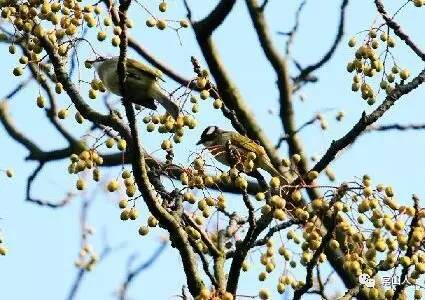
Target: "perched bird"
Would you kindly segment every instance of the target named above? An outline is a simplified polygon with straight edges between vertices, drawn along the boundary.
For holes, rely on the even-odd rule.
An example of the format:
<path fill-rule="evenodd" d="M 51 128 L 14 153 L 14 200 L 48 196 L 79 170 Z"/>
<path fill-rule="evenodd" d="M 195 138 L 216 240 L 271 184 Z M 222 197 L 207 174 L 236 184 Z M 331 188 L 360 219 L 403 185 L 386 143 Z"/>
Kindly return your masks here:
<path fill-rule="evenodd" d="M 233 131 L 226 131 L 221 129 L 216 126 L 209 126 L 202 132 L 200 139 L 197 143 L 197 145 L 203 144 L 215 158 L 217 160 L 223 164 L 231 167 L 235 166 L 239 171 L 244 171 L 244 162 L 251 158 L 254 161 L 253 172 L 258 168 L 265 170 L 271 175 L 283 178 L 283 177 L 279 172 L 272 164 L 263 147 L 252 140 L 251 139 Z"/>
<path fill-rule="evenodd" d="M 155 110 L 157 106 L 154 101 L 155 100 L 161 104 L 171 116 L 177 119 L 179 112 L 179 108 L 162 90 L 158 84 L 158 80 L 162 80 L 162 72 L 156 69 L 152 68 L 133 59 L 127 57 L 126 62 L 126 68 L 127 72 L 126 85 L 127 98 L 133 103 Z M 93 65 L 95 67 L 100 79 L 107 90 L 114 94 L 121 96 L 118 73 L 117 74 L 118 57 L 107 58 L 99 57 L 95 60 L 86 62 Z"/>

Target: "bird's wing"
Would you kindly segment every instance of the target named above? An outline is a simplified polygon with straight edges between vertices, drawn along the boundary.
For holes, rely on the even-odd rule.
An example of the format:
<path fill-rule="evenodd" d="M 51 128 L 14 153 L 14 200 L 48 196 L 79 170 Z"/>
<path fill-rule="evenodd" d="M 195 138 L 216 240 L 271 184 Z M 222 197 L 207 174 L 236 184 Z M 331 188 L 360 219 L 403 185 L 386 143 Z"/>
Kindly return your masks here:
<path fill-rule="evenodd" d="M 249 151 L 254 153 L 258 156 L 266 155 L 266 153 L 264 149 L 261 145 L 256 144 L 254 141 L 249 138 L 242 135 L 239 135 L 239 141 L 232 140 L 233 143 L 237 142 L 241 147 Z"/>
<path fill-rule="evenodd" d="M 133 59 L 129 58 L 127 60 L 127 68 L 128 76 L 136 78 L 140 78 L 142 74 L 156 80 L 157 79 L 161 79 L 162 77 L 162 72 L 159 70 L 152 68 Z"/>

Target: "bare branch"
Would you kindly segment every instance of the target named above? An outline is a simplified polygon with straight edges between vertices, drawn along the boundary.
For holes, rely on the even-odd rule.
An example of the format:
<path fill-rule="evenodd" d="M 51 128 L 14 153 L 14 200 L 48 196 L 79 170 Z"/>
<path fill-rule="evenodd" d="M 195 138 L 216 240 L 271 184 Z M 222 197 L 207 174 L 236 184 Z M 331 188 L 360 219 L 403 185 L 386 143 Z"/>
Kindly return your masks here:
<path fill-rule="evenodd" d="M 399 24 L 393 20 L 393 17 L 389 17 L 381 0 L 374 0 L 375 4 L 378 11 L 387 24 L 402 41 L 404 41 L 407 46 L 410 47 L 413 52 L 424 61 L 425 61 L 425 52 L 424 52 L 413 42 L 409 36 L 409 35 L 404 32 Z"/>
<path fill-rule="evenodd" d="M 375 122 L 390 109 L 393 104 L 403 96 L 409 93 L 420 86 L 425 80 L 425 68 L 413 80 L 408 83 L 399 85 L 388 95 L 381 105 L 378 106 L 373 112 L 367 115 L 364 111 L 360 119 L 351 130 L 338 140 L 333 141 L 323 157 L 315 165 L 312 170 L 320 172 L 328 166 L 330 162 L 334 160 L 337 154 L 346 147 L 354 142 L 361 133 L 366 130 L 366 128 Z"/>
<path fill-rule="evenodd" d="M 256 222 L 254 214 L 254 208 L 249 198 L 249 196 L 247 192 L 243 192 L 243 193 L 242 197 L 245 205 L 248 210 L 248 215 L 249 213 L 248 220 L 250 227 L 255 228 Z"/>
<path fill-rule="evenodd" d="M 0 121 L 9 135 L 15 140 L 22 145 L 31 153 L 37 153 L 42 152 L 40 148 L 20 131 L 16 128 L 14 123 L 9 114 L 8 105 L 7 101 L 0 101 Z"/>
<path fill-rule="evenodd" d="M 373 125 L 368 127 L 366 131 L 368 132 L 379 131 L 389 131 L 393 130 L 398 131 L 404 131 L 415 130 L 413 131 L 420 130 L 424 130 L 425 128 L 425 124 L 408 124 L 404 125 L 395 123 L 397 124 L 378 125 L 374 126 Z"/>
<path fill-rule="evenodd" d="M 288 36 L 288 38 L 286 42 L 285 53 L 287 57 L 290 55 L 291 51 L 291 47 L 293 44 L 294 39 L 299 27 L 301 13 L 304 7 L 307 2 L 307 0 L 303 0 L 305 1 L 302 1 L 297 10 L 295 14 L 295 20 L 294 24 L 292 28 L 289 32 L 280 32 L 279 30 L 278 34 Z"/>
<path fill-rule="evenodd" d="M 127 299 L 127 292 L 129 288 L 129 287 L 133 282 L 135 278 L 154 264 L 167 247 L 167 242 L 163 240 L 160 244 L 151 256 L 151 257 L 134 269 L 127 274 L 123 284 L 120 290 L 119 297 L 120 300 L 124 300 Z"/>
<path fill-rule="evenodd" d="M 316 116 L 315 116 L 306 122 L 297 129 L 295 131 L 293 134 L 294 135 L 300 132 L 306 127 L 313 124 L 319 119 L 317 114 Z M 291 137 L 287 134 L 283 136 L 279 139 L 279 140 L 276 146 L 277 149 L 279 149 L 284 141 L 288 140 Z"/>
<path fill-rule="evenodd" d="M 329 61 L 335 52 L 344 34 L 344 30 L 345 20 L 346 9 L 348 5 L 349 0 L 343 0 L 340 9 L 340 18 L 337 33 L 333 43 L 327 52 L 318 62 L 307 67 L 303 69 L 300 73 L 294 80 L 295 83 L 299 83 L 306 79 L 310 74 L 320 68 Z"/>
<path fill-rule="evenodd" d="M 45 206 L 51 208 L 60 208 L 64 206 L 70 202 L 75 195 L 74 195 L 70 193 L 67 194 L 62 201 L 55 203 L 48 201 L 37 199 L 32 198 L 31 193 L 32 186 L 34 181 L 41 171 L 44 165 L 44 163 L 40 163 L 35 169 L 32 174 L 28 177 L 27 181 L 26 194 L 26 199 L 27 201 L 41 206 Z"/>
<path fill-rule="evenodd" d="M 261 246 L 265 245 L 270 238 L 276 233 L 282 230 L 284 230 L 294 225 L 300 224 L 301 223 L 300 221 L 295 219 L 292 219 L 285 222 L 283 222 L 275 226 L 271 227 L 264 237 L 260 239 L 255 241 L 254 246 Z"/>

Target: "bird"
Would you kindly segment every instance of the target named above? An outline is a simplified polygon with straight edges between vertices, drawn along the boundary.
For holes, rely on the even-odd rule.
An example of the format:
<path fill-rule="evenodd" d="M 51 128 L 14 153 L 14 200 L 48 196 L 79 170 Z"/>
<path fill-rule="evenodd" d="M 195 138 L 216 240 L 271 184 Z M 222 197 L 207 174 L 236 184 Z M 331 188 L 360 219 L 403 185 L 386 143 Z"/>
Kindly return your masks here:
<path fill-rule="evenodd" d="M 162 90 L 158 83 L 159 80 L 162 80 L 162 71 L 150 67 L 132 58 L 126 58 L 126 70 L 127 74 L 126 83 L 126 97 L 131 102 L 151 109 L 156 110 L 157 106 L 154 100 L 155 100 L 175 119 L 177 119 L 179 112 L 179 106 L 171 100 Z M 101 57 L 101 56 L 93 60 L 88 60 L 85 62 L 95 67 L 100 79 L 107 90 L 115 95 L 122 96 L 120 86 L 117 68 L 119 57 L 117 56 L 109 58 Z"/>
<path fill-rule="evenodd" d="M 216 126 L 208 126 L 202 133 L 197 145 L 204 145 L 217 161 L 223 164 L 231 167 L 235 167 L 241 171 L 244 171 L 244 163 L 250 156 L 254 162 L 253 171 L 259 168 L 264 170 L 274 177 L 278 177 L 284 179 L 280 172 L 275 168 L 263 147 L 251 139 L 234 131 L 225 131 Z"/>

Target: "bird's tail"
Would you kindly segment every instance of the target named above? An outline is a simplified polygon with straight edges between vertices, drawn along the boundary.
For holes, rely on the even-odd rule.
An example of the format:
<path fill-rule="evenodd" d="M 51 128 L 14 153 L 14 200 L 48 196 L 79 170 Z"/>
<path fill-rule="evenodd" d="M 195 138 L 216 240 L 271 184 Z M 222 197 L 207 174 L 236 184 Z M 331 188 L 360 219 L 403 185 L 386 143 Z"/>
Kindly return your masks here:
<path fill-rule="evenodd" d="M 270 161 L 266 161 L 262 167 L 264 170 L 268 172 L 271 176 L 280 178 L 281 182 L 281 186 L 283 183 L 283 185 L 288 184 L 288 179 L 283 176 L 272 164 Z"/>
<path fill-rule="evenodd" d="M 178 105 L 171 100 L 168 96 L 163 93 L 159 87 L 156 87 L 152 89 L 152 91 L 153 95 L 152 95 L 155 100 L 159 102 L 174 119 L 178 119 L 177 118 L 179 114 L 179 109 Z"/>

